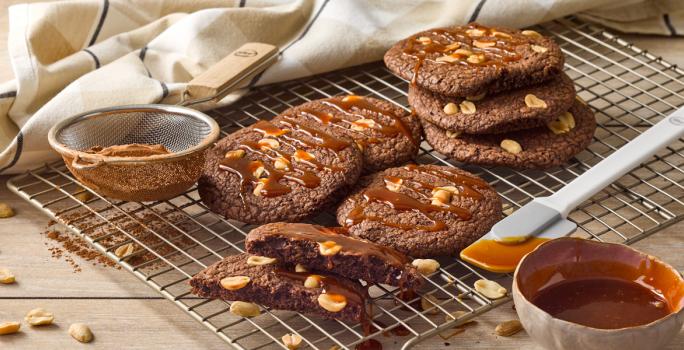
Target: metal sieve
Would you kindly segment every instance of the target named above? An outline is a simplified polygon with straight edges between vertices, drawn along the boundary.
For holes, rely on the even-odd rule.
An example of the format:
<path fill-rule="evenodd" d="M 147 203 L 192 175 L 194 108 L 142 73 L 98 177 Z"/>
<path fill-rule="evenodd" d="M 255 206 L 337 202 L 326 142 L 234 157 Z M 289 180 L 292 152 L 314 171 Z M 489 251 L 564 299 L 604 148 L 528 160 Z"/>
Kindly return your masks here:
<path fill-rule="evenodd" d="M 182 193 L 193 185 L 200 176 L 205 159 L 205 150 L 217 140 L 220 131 L 216 122 L 204 113 L 182 106 L 156 105 L 131 105 L 98 109 L 67 118 L 52 127 L 48 134 L 49 144 L 61 155 L 69 170 L 79 181 L 99 194 L 116 199 L 131 201 L 148 201 L 170 199 Z M 242 81 L 262 70 L 275 59 L 277 50 L 274 46 L 260 43 L 247 43 L 189 83 L 183 95 L 184 100 L 181 104 L 185 106 L 193 105 L 223 97 Z M 113 156 L 87 152 L 94 147 L 105 147 L 131 144 L 163 145 L 171 153 L 141 156 Z"/>

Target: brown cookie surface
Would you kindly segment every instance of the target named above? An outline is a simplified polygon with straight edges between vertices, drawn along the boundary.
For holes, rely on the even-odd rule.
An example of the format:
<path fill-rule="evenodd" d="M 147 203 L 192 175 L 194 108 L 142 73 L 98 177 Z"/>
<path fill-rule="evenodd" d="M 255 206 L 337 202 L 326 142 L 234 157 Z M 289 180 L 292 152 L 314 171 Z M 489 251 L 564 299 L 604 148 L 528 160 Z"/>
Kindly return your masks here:
<path fill-rule="evenodd" d="M 540 84 L 490 95 L 471 97 L 467 99 L 450 97 L 434 93 L 418 87 L 410 86 L 408 96 L 409 102 L 417 116 L 443 129 L 471 134 L 489 134 L 500 133 L 542 126 L 553 120 L 561 113 L 568 110 L 572 105 L 575 99 L 575 91 L 573 81 L 563 73 L 548 81 Z"/>
<path fill-rule="evenodd" d="M 343 192 L 356 182 L 362 170 L 362 154 L 353 140 L 332 135 L 291 120 L 260 121 L 247 128 L 239 130 L 221 140 L 208 152 L 204 170 L 198 182 L 198 191 L 202 200 L 211 210 L 228 218 L 248 223 L 265 223 L 279 221 L 300 221 L 318 212 L 325 206 L 339 199 Z"/>
<path fill-rule="evenodd" d="M 308 273 L 299 273 L 284 269 L 275 264 L 265 265 L 252 265 L 248 264 L 249 254 L 243 253 L 226 257 L 195 275 L 190 281 L 193 294 L 207 298 L 218 298 L 223 300 L 252 302 L 277 309 L 297 311 L 302 313 L 313 314 L 329 319 L 336 319 L 359 322 L 367 318 L 365 307 L 368 295 L 366 289 L 357 281 L 353 281 L 342 277 L 323 274 L 319 286 L 315 288 L 308 288 L 304 286 L 304 282 L 308 276 L 313 275 Z M 319 295 L 327 294 L 343 297 L 346 304 L 340 311 L 332 312 L 322 307 L 319 303 Z M 246 276 L 249 280 L 243 287 L 231 290 L 222 286 L 221 281 L 226 277 Z"/>
<path fill-rule="evenodd" d="M 547 126 L 540 127 L 500 134 L 480 135 L 463 134 L 456 136 L 448 137 L 446 131 L 428 122 L 423 123 L 426 140 L 435 150 L 455 160 L 468 163 L 491 166 L 505 166 L 522 169 L 537 168 L 541 169 L 555 166 L 565 163 L 588 146 L 591 142 L 596 126 L 596 121 L 593 111 L 582 102 L 576 101 L 568 112 L 572 115 L 575 126 L 567 132 L 556 134 Z M 511 140 L 516 142 L 521 146 L 521 151 L 515 154 L 505 150 L 501 145 L 503 140 Z"/>
<path fill-rule="evenodd" d="M 540 83 L 549 79 L 562 71 L 564 58 L 558 45 L 551 39 L 531 30 L 524 31 L 483 26 L 475 23 L 463 26 L 431 29 L 418 33 L 398 42 L 385 53 L 384 60 L 388 68 L 401 77 L 412 82 L 421 88 L 444 95 L 465 97 L 478 95 L 482 93 L 495 93 Z"/>
<path fill-rule="evenodd" d="M 369 173 L 389 167 L 405 163 L 413 158 L 418 152 L 421 135 L 421 129 L 420 122 L 401 108 L 385 101 L 369 97 L 349 95 L 311 101 L 289 109 L 280 114 L 276 119 L 293 118 L 312 128 L 318 128 L 332 135 L 353 139 L 362 150 L 364 162 L 364 172 Z"/>
<path fill-rule="evenodd" d="M 456 168 L 433 165 L 408 165 L 403 167 L 391 168 L 363 179 L 361 187 L 345 200 L 338 209 L 337 216 L 338 222 L 349 229 L 349 234 L 391 247 L 412 257 L 426 257 L 446 255 L 456 255 L 464 248 L 486 233 L 501 217 L 501 201 L 496 191 L 483 180 L 465 171 Z"/>

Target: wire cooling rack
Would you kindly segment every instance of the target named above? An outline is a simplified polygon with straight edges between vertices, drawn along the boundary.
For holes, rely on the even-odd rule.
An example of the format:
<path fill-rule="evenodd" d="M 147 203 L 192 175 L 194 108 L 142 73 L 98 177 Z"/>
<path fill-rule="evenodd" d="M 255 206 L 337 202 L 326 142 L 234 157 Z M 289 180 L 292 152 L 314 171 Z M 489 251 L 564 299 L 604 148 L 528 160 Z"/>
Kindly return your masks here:
<path fill-rule="evenodd" d="M 46 165 L 10 180 L 9 187 L 54 218 L 59 220 L 219 336 L 238 349 L 284 348 L 280 339 L 285 333 L 297 333 L 303 337 L 303 346 L 314 349 L 351 348 L 368 338 L 384 339 L 383 335 L 395 333 L 393 340 L 405 348 L 437 334 L 445 339 L 460 331 L 457 326 L 510 300 L 490 300 L 472 289 L 473 281 L 482 278 L 494 279 L 510 287 L 510 276 L 484 273 L 457 259 L 442 259 L 442 268 L 430 278 L 425 288 L 411 302 L 398 299 L 398 290 L 382 285 L 371 287 L 375 330 L 366 337 L 359 325 L 324 320 L 286 311 L 263 309 L 261 315 L 246 320 L 228 313 L 229 302 L 196 298 L 189 292 L 188 279 L 206 266 L 228 255 L 242 252 L 244 236 L 253 227 L 222 218 L 210 212 L 200 201 L 195 188 L 169 201 L 142 203 L 121 202 L 102 198 L 77 182 L 60 161 Z M 566 55 L 566 71 L 575 81 L 579 94 L 595 111 L 599 124 L 593 143 L 567 165 L 547 171 L 519 171 L 503 168 L 464 167 L 490 182 L 502 197 L 507 215 L 534 198 L 552 193 L 684 103 L 684 71 L 594 26 L 570 17 L 541 25 L 535 29 L 555 37 Z M 684 217 L 684 143 L 681 139 L 577 208 L 569 217 L 578 224 L 577 236 L 612 242 L 633 243 Z M 391 74 L 380 62 L 326 74 L 255 89 L 235 104 L 209 113 L 220 123 L 224 135 L 263 119 L 268 119 L 287 108 L 312 99 L 350 93 L 385 98 L 405 108 L 407 83 Z M 424 143 L 416 161 L 420 163 L 454 165 Z M 136 252 L 122 259 L 115 254 L 116 249 L 130 243 L 135 243 Z M 334 225 L 333 213 L 323 213 L 313 221 L 321 224 Z"/>

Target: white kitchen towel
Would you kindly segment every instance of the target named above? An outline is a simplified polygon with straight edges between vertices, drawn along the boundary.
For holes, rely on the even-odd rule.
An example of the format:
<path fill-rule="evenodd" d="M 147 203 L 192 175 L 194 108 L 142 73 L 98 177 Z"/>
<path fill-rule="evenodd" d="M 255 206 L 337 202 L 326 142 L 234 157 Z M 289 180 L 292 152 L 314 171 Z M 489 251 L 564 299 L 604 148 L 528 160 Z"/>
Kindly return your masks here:
<path fill-rule="evenodd" d="M 95 108 L 136 103 L 176 103 L 186 83 L 245 42 L 256 41 L 274 44 L 280 48 L 280 60 L 252 82 L 256 85 L 286 80 L 378 60 L 392 43 L 415 32 L 432 27 L 460 24 L 476 21 L 491 25 L 522 27 L 578 12 L 590 19 L 621 30 L 668 35 L 684 34 L 684 13 L 678 0 L 450 0 L 440 1 L 418 0 L 295 0 L 291 1 L 257 0 L 74 0 L 10 6 L 9 53 L 16 80 L 0 84 L 0 173 L 20 172 L 58 157 L 48 146 L 46 135 L 50 127 L 63 118 Z"/>

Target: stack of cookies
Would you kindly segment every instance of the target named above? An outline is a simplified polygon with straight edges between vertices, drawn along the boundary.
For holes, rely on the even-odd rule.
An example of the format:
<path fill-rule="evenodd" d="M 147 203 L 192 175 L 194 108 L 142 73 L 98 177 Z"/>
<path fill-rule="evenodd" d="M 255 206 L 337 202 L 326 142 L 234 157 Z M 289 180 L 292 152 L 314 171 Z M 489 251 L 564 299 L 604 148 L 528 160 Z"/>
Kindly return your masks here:
<path fill-rule="evenodd" d="M 592 110 L 576 96 L 572 80 L 562 72 L 564 60 L 561 50 L 553 40 L 534 31 L 488 27 L 473 23 L 465 26 L 427 30 L 416 34 L 395 44 L 384 56 L 385 64 L 396 74 L 410 81 L 409 102 L 422 123 L 426 140 L 434 149 L 458 161 L 491 166 L 498 165 L 516 168 L 546 168 L 562 164 L 587 147 L 597 126 Z"/>

